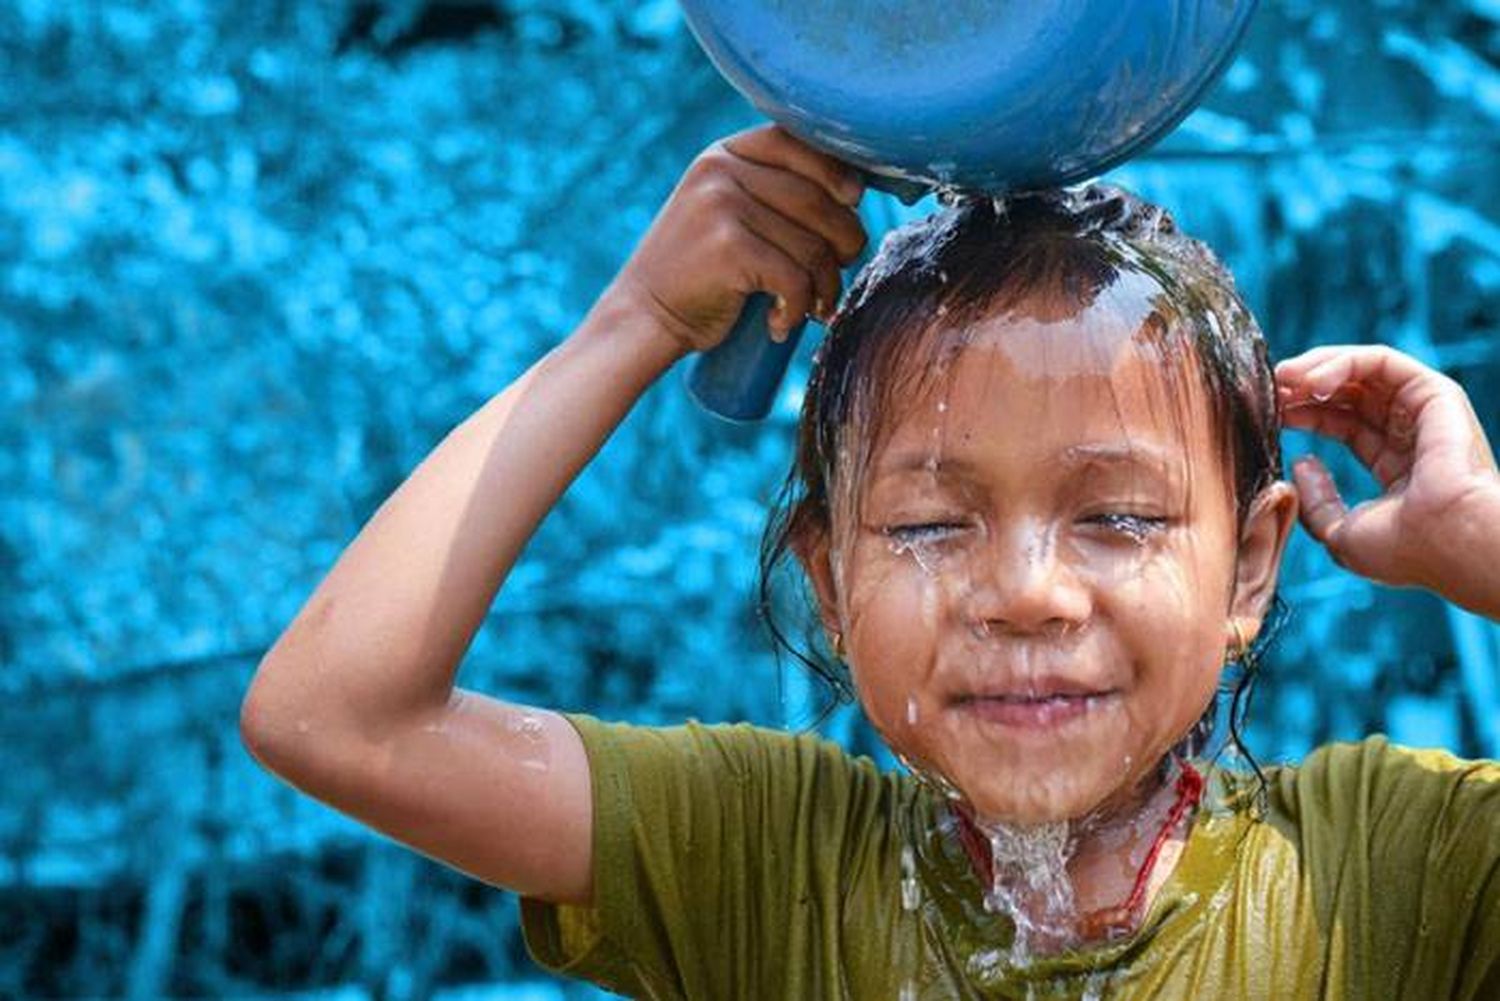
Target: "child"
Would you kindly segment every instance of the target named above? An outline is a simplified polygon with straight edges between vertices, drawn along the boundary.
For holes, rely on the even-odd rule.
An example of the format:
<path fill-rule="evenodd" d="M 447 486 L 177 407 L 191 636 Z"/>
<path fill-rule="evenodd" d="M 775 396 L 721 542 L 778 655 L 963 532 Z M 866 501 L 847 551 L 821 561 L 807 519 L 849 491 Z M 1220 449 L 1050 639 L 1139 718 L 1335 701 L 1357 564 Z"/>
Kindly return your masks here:
<path fill-rule="evenodd" d="M 839 268 L 861 250 L 857 175 L 772 126 L 718 142 L 692 165 L 630 260 L 574 334 L 452 432 L 374 515 L 263 662 L 243 706 L 241 731 L 255 756 L 287 781 L 431 857 L 520 894 L 527 943 L 540 963 L 633 996 L 655 998 L 1500 998 L 1500 768 L 1366 739 L 1257 776 L 1218 767 L 1209 758 L 1216 691 L 1226 662 L 1254 660 L 1295 516 L 1344 566 L 1390 584 L 1425 586 L 1479 613 L 1500 618 L 1500 474 L 1475 415 L 1457 384 L 1388 348 L 1319 348 L 1270 371 L 1263 340 L 1220 264 L 1159 210 L 1108 186 L 1007 199 L 950 195 L 943 210 L 892 235 L 839 308 Z M 505 704 L 452 686 L 455 670 L 498 587 L 541 518 L 643 390 L 680 358 L 718 343 L 752 290 L 778 294 L 777 337 L 808 311 L 833 320 L 807 390 L 794 469 L 763 553 L 764 581 L 793 554 L 837 661 L 806 655 L 834 686 L 849 686 L 910 775 L 884 774 L 821 739 L 740 725 L 645 728 Z M 1309 460 L 1280 480 L 1281 422 L 1344 440 L 1385 486 L 1381 498 L 1346 511 L 1325 471 Z"/>

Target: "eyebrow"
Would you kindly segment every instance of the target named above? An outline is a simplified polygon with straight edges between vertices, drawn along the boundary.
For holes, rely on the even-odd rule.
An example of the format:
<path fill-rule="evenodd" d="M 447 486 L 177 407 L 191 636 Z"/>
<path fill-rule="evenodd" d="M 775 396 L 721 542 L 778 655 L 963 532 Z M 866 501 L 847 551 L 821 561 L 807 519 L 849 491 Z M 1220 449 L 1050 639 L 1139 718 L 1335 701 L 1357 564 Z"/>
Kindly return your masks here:
<path fill-rule="evenodd" d="M 1143 467 L 1165 475 L 1173 475 L 1182 465 L 1166 450 L 1150 443 L 1091 443 L 1071 447 L 1065 450 L 1060 459 L 1067 465 L 1076 467 L 1107 466 Z"/>
<path fill-rule="evenodd" d="M 1099 442 L 1070 446 L 1057 454 L 1056 461 L 1069 470 L 1104 467 L 1141 468 L 1174 479 L 1180 467 L 1165 450 L 1149 443 Z M 941 477 L 977 481 L 983 478 L 979 466 L 963 456 L 953 455 L 934 457 L 930 449 L 908 449 L 897 453 L 879 466 L 875 474 L 876 480 L 932 469 Z"/>

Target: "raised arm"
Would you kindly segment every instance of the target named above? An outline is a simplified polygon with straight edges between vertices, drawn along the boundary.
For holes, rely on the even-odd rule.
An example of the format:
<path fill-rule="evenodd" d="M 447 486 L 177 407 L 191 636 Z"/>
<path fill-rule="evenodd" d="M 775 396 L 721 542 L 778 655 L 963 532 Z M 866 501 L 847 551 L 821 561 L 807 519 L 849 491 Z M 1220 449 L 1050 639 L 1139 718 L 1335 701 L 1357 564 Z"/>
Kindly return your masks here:
<path fill-rule="evenodd" d="M 506 703 L 453 686 L 457 668 L 505 577 L 542 519 L 647 387 L 682 356 L 722 341 L 749 292 L 765 290 L 784 298 L 783 331 L 821 300 L 828 311 L 839 297 L 839 262 L 851 260 L 863 243 L 852 171 L 770 126 L 715 143 L 691 166 L 623 269 L 574 333 L 448 434 L 370 518 L 262 661 L 242 705 L 240 727 L 245 744 L 260 762 L 294 786 L 435 859 L 496 885 L 557 902 L 585 902 L 589 897 L 591 814 L 588 764 L 577 733 L 557 714 Z"/>
<path fill-rule="evenodd" d="M 1382 495 L 1348 509 L 1324 466 L 1309 456 L 1293 464 L 1303 524 L 1341 566 L 1388 585 L 1424 587 L 1474 612 L 1500 621 L 1500 473 L 1483 429 L 1461 385 L 1393 348 L 1362 345 L 1318 347 L 1276 366 L 1285 425 L 1329 436 L 1346 444 L 1382 485 Z"/>

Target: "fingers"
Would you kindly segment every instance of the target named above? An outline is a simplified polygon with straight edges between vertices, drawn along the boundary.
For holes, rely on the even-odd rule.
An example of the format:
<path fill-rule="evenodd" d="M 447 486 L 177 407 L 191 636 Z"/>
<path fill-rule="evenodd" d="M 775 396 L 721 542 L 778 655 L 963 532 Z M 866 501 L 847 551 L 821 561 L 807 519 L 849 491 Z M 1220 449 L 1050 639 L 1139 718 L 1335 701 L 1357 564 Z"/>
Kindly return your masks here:
<path fill-rule="evenodd" d="M 750 226 L 741 229 L 740 245 L 744 250 L 737 253 L 744 284 L 738 291 L 747 294 L 756 291 L 765 291 L 777 297 L 777 304 L 768 317 L 772 338 L 779 342 L 785 341 L 790 331 L 811 309 L 817 297 L 816 285 L 805 265 L 791 256 L 777 244 L 760 235 Z"/>
<path fill-rule="evenodd" d="M 1366 501 L 1351 509 L 1347 508 L 1329 472 L 1318 459 L 1308 455 L 1293 465 L 1293 476 L 1299 499 L 1299 517 L 1304 528 L 1324 547 L 1336 564 L 1356 573 L 1391 584 L 1405 583 L 1389 541 L 1395 537 L 1399 502 L 1388 496 Z"/>
<path fill-rule="evenodd" d="M 1432 423 L 1427 408 L 1442 391 L 1446 378 L 1406 354 L 1381 345 L 1320 346 L 1276 366 L 1278 394 L 1286 426 L 1312 431 L 1343 442 L 1388 490 L 1410 473 L 1421 422 Z"/>
<path fill-rule="evenodd" d="M 1299 517 L 1305 529 L 1322 544 L 1328 546 L 1349 512 L 1330 474 L 1319 459 L 1307 455 L 1293 464 L 1293 478 L 1299 499 Z"/>
<path fill-rule="evenodd" d="M 851 263 L 866 244 L 866 233 L 857 213 L 852 209 L 836 201 L 820 186 L 800 175 L 746 161 L 736 166 L 734 176 L 749 194 L 776 211 L 819 235 L 832 247 L 840 263 Z"/>
<path fill-rule="evenodd" d="M 1276 366 L 1278 393 L 1287 425 L 1330 433 L 1354 447 L 1355 438 L 1366 439 L 1360 459 L 1373 468 L 1384 451 L 1411 452 L 1429 462 L 1454 463 L 1454 468 L 1493 466 L 1482 428 L 1461 386 L 1448 377 L 1408 355 L 1383 345 L 1320 346 Z M 1384 440 L 1379 448 L 1346 419 L 1319 415 L 1331 410 L 1354 414 Z"/>
<path fill-rule="evenodd" d="M 1355 410 L 1329 404 L 1301 404 L 1287 407 L 1283 413 L 1283 426 L 1309 431 L 1338 440 L 1347 446 L 1386 490 L 1394 489 L 1409 472 L 1413 461 L 1413 439 L 1409 428 L 1399 434 L 1372 425 Z"/>
<path fill-rule="evenodd" d="M 1378 427 L 1385 425 L 1394 415 L 1400 421 L 1413 421 L 1423 405 L 1442 390 L 1447 378 L 1408 355 L 1383 345 L 1336 345 L 1315 348 L 1277 365 L 1275 372 L 1279 396 L 1283 404 L 1342 402 L 1358 410 L 1365 419 Z"/>
<path fill-rule="evenodd" d="M 801 287 L 768 289 L 781 295 L 785 301 L 785 318 L 795 322 L 805 315 L 812 314 L 827 322 L 838 302 L 842 287 L 842 276 L 829 244 L 819 236 L 760 203 L 751 201 L 744 206 L 742 218 L 747 228 L 790 258 L 806 272 L 810 294 Z"/>
<path fill-rule="evenodd" d="M 750 129 L 724 139 L 722 145 L 731 152 L 749 161 L 765 166 L 789 169 L 820 185 L 829 196 L 847 206 L 857 205 L 864 191 L 864 186 L 860 173 L 849 165 L 806 144 L 778 125 L 771 125 Z"/>
<path fill-rule="evenodd" d="M 827 321 L 836 309 L 842 289 L 841 263 L 853 262 L 868 240 L 853 204 L 864 190 L 853 168 L 801 142 L 776 126 L 748 130 L 716 144 L 700 156 L 689 173 L 689 181 L 713 202 L 716 214 L 733 218 L 758 239 L 738 269 L 750 285 L 741 292 L 765 291 L 777 296 L 777 306 L 769 319 L 774 332 L 786 333 L 809 313 Z M 793 279 L 782 256 L 801 267 L 805 274 Z M 781 254 L 767 257 L 773 249 Z"/>

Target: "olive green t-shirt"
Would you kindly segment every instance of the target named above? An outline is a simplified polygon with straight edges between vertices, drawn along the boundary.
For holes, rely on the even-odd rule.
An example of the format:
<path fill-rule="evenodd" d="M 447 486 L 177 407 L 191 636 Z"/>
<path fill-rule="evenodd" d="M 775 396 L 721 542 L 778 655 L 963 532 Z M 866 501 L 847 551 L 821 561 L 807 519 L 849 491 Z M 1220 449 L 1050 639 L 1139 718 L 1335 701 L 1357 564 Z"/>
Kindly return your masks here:
<path fill-rule="evenodd" d="M 1010 921 L 984 910 L 981 882 L 964 856 L 945 802 L 909 775 L 888 773 L 823 739 L 740 724 L 644 727 L 569 715 L 588 751 L 593 787 L 594 896 L 591 907 L 556 906 L 528 898 L 520 903 L 527 947 L 540 965 L 633 997 L 654 999 L 869 999 L 1236 998 L 1500 999 L 1500 765 L 1394 746 L 1382 737 L 1321 747 L 1298 766 L 1272 769 L 1266 812 L 1257 818 L 1248 776 L 1214 768 L 1179 862 L 1136 934 L 1081 951 L 1012 962 Z"/>

